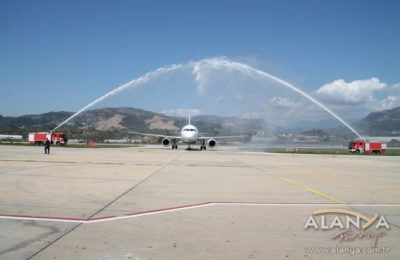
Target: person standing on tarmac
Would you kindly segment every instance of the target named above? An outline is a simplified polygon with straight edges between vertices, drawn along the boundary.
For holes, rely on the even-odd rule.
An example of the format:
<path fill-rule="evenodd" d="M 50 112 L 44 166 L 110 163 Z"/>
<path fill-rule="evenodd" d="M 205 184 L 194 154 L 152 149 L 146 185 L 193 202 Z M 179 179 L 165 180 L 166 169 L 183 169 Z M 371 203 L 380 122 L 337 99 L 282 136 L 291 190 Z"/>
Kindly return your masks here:
<path fill-rule="evenodd" d="M 49 139 L 46 139 L 45 144 L 44 142 L 45 149 L 44 147 L 45 154 L 50 154 L 50 143 Z"/>

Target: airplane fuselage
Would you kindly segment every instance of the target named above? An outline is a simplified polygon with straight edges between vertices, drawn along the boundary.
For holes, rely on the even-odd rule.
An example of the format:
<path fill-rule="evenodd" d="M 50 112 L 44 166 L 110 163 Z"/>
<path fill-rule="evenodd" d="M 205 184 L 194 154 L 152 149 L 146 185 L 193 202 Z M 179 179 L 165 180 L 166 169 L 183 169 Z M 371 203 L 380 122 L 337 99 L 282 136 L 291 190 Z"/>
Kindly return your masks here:
<path fill-rule="evenodd" d="M 198 131 L 196 127 L 190 124 L 185 126 L 184 126 L 181 131 L 181 141 L 186 144 L 194 144 L 197 142 L 198 138 Z"/>

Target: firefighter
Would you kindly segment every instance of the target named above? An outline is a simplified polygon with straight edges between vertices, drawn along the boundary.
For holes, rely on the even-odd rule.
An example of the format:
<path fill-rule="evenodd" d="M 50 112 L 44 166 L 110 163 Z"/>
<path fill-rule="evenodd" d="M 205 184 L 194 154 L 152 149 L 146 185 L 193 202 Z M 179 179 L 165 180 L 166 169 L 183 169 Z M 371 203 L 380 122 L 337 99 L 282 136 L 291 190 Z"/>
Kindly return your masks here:
<path fill-rule="evenodd" d="M 45 154 L 50 154 L 50 140 L 47 138 L 44 145 L 46 147 L 44 148 Z"/>

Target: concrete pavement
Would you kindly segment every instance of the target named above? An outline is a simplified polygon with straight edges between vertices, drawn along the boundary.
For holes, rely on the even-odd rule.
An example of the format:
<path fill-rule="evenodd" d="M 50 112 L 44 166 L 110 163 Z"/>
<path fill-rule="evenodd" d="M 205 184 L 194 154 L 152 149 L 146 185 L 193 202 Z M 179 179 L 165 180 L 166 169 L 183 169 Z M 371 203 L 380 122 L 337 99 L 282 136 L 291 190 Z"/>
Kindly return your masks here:
<path fill-rule="evenodd" d="M 256 153 L 237 152 L 228 148 L 203 151 L 173 151 L 159 147 L 116 148 L 94 149 L 54 147 L 49 156 L 44 155 L 39 147 L 0 146 L 0 259 L 7 259 L 327 259 L 399 259 L 400 225 L 400 157 L 376 156 L 310 155 Z M 309 252 L 310 248 L 350 248 L 366 249 L 371 248 L 371 239 L 364 237 L 340 243 L 330 237 L 339 230 L 304 229 L 305 223 L 314 210 L 327 208 L 345 209 L 371 216 L 377 213 L 384 216 L 390 226 L 378 240 L 376 246 L 390 249 L 385 253 L 343 253 Z"/>

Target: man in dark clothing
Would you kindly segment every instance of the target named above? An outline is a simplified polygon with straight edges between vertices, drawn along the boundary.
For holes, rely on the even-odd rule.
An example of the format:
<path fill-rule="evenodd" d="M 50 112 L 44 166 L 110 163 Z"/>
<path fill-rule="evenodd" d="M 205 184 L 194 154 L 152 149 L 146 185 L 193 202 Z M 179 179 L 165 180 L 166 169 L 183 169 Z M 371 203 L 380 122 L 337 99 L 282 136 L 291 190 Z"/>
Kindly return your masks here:
<path fill-rule="evenodd" d="M 45 145 L 44 151 L 45 149 L 45 154 L 50 154 L 50 143 L 49 139 L 46 139 L 44 146 Z"/>

